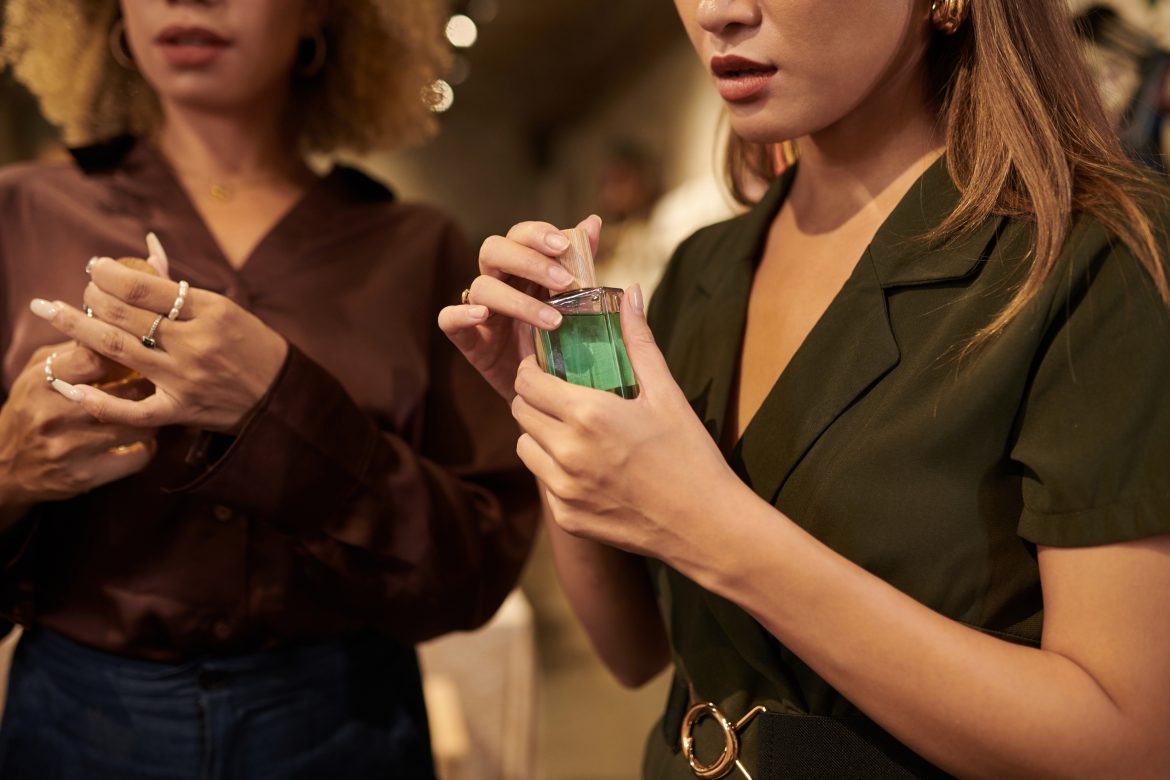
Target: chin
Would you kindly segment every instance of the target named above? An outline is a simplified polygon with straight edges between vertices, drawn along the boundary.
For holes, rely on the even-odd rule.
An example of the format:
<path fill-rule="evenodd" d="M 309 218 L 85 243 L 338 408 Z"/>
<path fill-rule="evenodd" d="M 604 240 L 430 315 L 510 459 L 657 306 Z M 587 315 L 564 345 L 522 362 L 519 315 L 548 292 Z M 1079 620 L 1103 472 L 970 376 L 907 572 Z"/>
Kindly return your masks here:
<path fill-rule="evenodd" d="M 834 123 L 842 112 L 836 105 L 814 100 L 804 101 L 789 99 L 778 105 L 779 101 L 773 99 L 754 106 L 728 106 L 731 128 L 739 137 L 748 142 L 762 144 L 772 144 L 795 140 L 815 133 Z"/>
<path fill-rule="evenodd" d="M 262 91 L 238 78 L 233 79 L 220 74 L 185 74 L 178 78 L 165 79 L 154 85 L 155 92 L 165 102 L 195 110 L 214 113 L 233 112 L 255 106 L 263 96 Z"/>

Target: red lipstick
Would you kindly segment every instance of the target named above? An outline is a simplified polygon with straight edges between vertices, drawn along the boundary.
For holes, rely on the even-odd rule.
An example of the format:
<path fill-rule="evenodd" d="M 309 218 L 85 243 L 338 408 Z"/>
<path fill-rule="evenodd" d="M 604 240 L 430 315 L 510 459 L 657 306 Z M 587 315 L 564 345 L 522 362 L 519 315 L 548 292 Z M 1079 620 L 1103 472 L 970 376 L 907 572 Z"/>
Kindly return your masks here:
<path fill-rule="evenodd" d="M 771 79 L 778 71 L 777 67 L 734 55 L 713 57 L 710 63 L 711 70 L 716 79 L 717 87 L 722 98 L 728 102 L 746 102 L 756 98 L 766 89 Z"/>
<path fill-rule="evenodd" d="M 173 67 L 184 68 L 200 67 L 209 64 L 225 49 L 232 44 L 229 39 L 207 28 L 192 26 L 172 26 L 163 30 L 155 39 L 167 60 Z"/>

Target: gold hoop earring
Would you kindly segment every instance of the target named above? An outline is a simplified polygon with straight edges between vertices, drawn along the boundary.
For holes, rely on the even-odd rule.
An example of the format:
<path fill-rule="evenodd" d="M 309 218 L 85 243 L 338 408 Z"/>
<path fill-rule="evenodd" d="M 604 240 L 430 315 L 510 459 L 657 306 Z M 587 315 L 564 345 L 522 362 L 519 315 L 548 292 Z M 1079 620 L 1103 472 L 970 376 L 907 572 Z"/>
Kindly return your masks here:
<path fill-rule="evenodd" d="M 312 45 L 312 56 L 307 63 L 299 64 L 296 68 L 296 74 L 303 78 L 310 78 L 318 74 L 324 68 L 327 52 L 327 42 L 323 31 L 318 29 L 313 36 L 302 40 L 302 48 L 306 45 Z"/>
<path fill-rule="evenodd" d="M 935 28 L 946 35 L 951 35 L 957 32 L 965 22 L 969 9 L 969 0 L 933 0 L 931 8 L 931 20 Z"/>
<path fill-rule="evenodd" d="M 126 35 L 125 24 L 123 18 L 118 18 L 112 26 L 108 37 L 109 49 L 115 62 L 124 69 L 131 71 L 137 70 L 132 54 L 129 48 L 129 43 Z"/>

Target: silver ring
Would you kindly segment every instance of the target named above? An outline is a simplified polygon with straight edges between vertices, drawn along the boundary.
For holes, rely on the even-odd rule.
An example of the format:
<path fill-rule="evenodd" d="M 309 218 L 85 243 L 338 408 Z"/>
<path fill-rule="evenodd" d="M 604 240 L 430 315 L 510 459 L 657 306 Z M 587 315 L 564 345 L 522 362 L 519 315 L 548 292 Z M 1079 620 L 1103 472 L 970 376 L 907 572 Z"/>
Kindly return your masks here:
<path fill-rule="evenodd" d="M 185 301 L 189 288 L 188 282 L 184 280 L 179 282 L 178 294 L 169 313 L 166 315 L 168 320 L 176 320 L 185 303 Z"/>
<path fill-rule="evenodd" d="M 143 346 L 149 349 L 155 349 L 157 345 L 155 337 L 160 324 L 166 315 L 158 314 L 152 323 L 146 335 L 141 338 L 141 342 Z"/>
<path fill-rule="evenodd" d="M 53 370 L 53 363 L 59 354 L 57 352 L 53 352 L 45 359 L 44 366 L 44 373 L 46 383 L 51 385 L 56 379 Z"/>
<path fill-rule="evenodd" d="M 81 309 L 87 318 L 93 318 L 94 314 L 92 308 L 86 304 L 82 303 Z"/>

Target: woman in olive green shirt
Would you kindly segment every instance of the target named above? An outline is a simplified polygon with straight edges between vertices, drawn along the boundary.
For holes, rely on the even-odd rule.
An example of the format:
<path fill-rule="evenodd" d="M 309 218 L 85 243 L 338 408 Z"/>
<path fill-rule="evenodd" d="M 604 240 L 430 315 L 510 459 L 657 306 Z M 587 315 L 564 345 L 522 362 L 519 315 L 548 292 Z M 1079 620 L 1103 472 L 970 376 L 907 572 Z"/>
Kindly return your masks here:
<path fill-rule="evenodd" d="M 797 138 L 800 159 L 745 216 L 699 232 L 680 248 L 656 296 L 648 328 L 638 287 L 628 290 L 622 327 L 642 394 L 634 401 L 563 383 L 523 359 L 524 323 L 555 328 L 558 315 L 539 301 L 538 288 L 564 289 L 553 260 L 565 247 L 550 224 L 528 223 L 484 244 L 469 299 L 440 313 L 440 325 L 511 403 L 524 430 L 517 450 L 546 487 L 554 548 L 563 582 L 600 655 L 623 681 L 637 685 L 674 660 L 675 686 L 664 716 L 649 738 L 643 773 L 652 778 L 715 777 L 1163 777 L 1170 776 L 1170 325 L 1161 197 L 1125 159 L 1106 124 L 1073 40 L 1063 0 L 675 0 L 685 25 L 728 107 L 742 160 L 767 161 L 766 146 Z"/>

